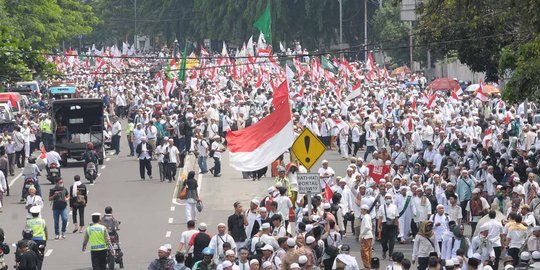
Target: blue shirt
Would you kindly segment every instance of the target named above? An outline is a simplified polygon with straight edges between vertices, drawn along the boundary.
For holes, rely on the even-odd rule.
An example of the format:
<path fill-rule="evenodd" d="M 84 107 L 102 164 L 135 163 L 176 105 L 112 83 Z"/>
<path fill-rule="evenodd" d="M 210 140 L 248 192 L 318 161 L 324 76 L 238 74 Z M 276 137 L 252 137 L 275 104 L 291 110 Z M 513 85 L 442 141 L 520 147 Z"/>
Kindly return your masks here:
<path fill-rule="evenodd" d="M 457 187 L 456 192 L 460 201 L 461 202 L 470 200 L 472 196 L 472 191 L 474 187 L 474 183 L 472 179 L 470 178 L 464 179 L 463 177 L 459 177 L 458 181 L 457 182 Z"/>

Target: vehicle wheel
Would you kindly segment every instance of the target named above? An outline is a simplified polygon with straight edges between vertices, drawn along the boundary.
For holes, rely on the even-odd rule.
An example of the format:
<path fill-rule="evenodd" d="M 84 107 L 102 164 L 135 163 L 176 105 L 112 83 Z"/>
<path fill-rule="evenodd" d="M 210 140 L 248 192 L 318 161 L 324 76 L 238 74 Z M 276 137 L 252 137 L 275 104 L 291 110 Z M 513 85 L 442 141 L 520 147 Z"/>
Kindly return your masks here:
<path fill-rule="evenodd" d="M 119 264 L 119 266 L 122 270 L 124 267 L 123 260 L 121 260 Z"/>
<path fill-rule="evenodd" d="M 114 270 L 115 264 L 115 260 L 114 255 L 113 257 L 110 253 L 108 256 L 108 260 L 107 265 L 108 265 L 108 269 L 113 270 Z"/>

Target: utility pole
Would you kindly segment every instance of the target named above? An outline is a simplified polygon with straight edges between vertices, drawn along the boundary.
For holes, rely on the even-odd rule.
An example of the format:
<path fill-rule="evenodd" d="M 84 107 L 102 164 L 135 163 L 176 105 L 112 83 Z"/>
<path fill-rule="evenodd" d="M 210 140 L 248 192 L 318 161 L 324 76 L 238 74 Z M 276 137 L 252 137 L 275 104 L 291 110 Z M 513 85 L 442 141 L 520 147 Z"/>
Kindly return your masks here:
<path fill-rule="evenodd" d="M 410 61 L 411 71 L 414 71 L 413 52 L 413 25 L 412 27 L 413 22 L 411 21 L 409 21 L 409 47 Z"/>
<path fill-rule="evenodd" d="M 364 0 L 364 59 L 365 57 L 364 61 L 367 61 L 368 49 L 368 27 L 367 25 L 368 21 L 367 17 L 368 15 L 367 4 L 367 0 Z"/>
<path fill-rule="evenodd" d="M 339 0 L 339 25 L 340 29 L 339 36 L 339 47 L 340 53 L 342 50 L 343 38 L 343 34 L 342 29 L 343 31 L 342 22 L 342 0 Z"/>
<path fill-rule="evenodd" d="M 134 0 L 134 38 L 135 48 L 138 49 L 137 32 L 137 0 Z"/>

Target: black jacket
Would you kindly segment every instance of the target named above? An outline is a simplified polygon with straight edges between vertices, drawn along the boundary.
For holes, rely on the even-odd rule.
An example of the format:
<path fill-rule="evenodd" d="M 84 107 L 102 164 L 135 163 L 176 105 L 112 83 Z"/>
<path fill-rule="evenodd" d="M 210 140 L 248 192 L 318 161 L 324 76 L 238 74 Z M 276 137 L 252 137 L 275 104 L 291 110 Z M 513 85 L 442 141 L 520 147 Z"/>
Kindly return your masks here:
<path fill-rule="evenodd" d="M 142 152 L 142 142 L 138 144 L 136 148 L 137 157 L 139 157 Z M 151 157 L 152 155 L 154 150 L 152 146 L 148 143 L 146 143 L 146 147 L 148 152 Z"/>

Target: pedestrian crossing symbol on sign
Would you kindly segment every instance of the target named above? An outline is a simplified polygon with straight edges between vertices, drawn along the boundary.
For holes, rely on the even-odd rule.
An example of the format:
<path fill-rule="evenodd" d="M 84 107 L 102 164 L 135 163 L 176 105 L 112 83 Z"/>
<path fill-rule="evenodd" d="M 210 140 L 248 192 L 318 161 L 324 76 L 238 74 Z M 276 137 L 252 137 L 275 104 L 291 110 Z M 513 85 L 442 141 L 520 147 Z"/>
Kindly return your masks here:
<path fill-rule="evenodd" d="M 317 136 L 312 133 L 309 129 L 305 128 L 304 129 L 294 142 L 292 146 L 292 151 L 301 164 L 305 166 L 309 171 L 317 161 L 322 155 L 326 149 L 325 145 L 321 142 Z"/>

